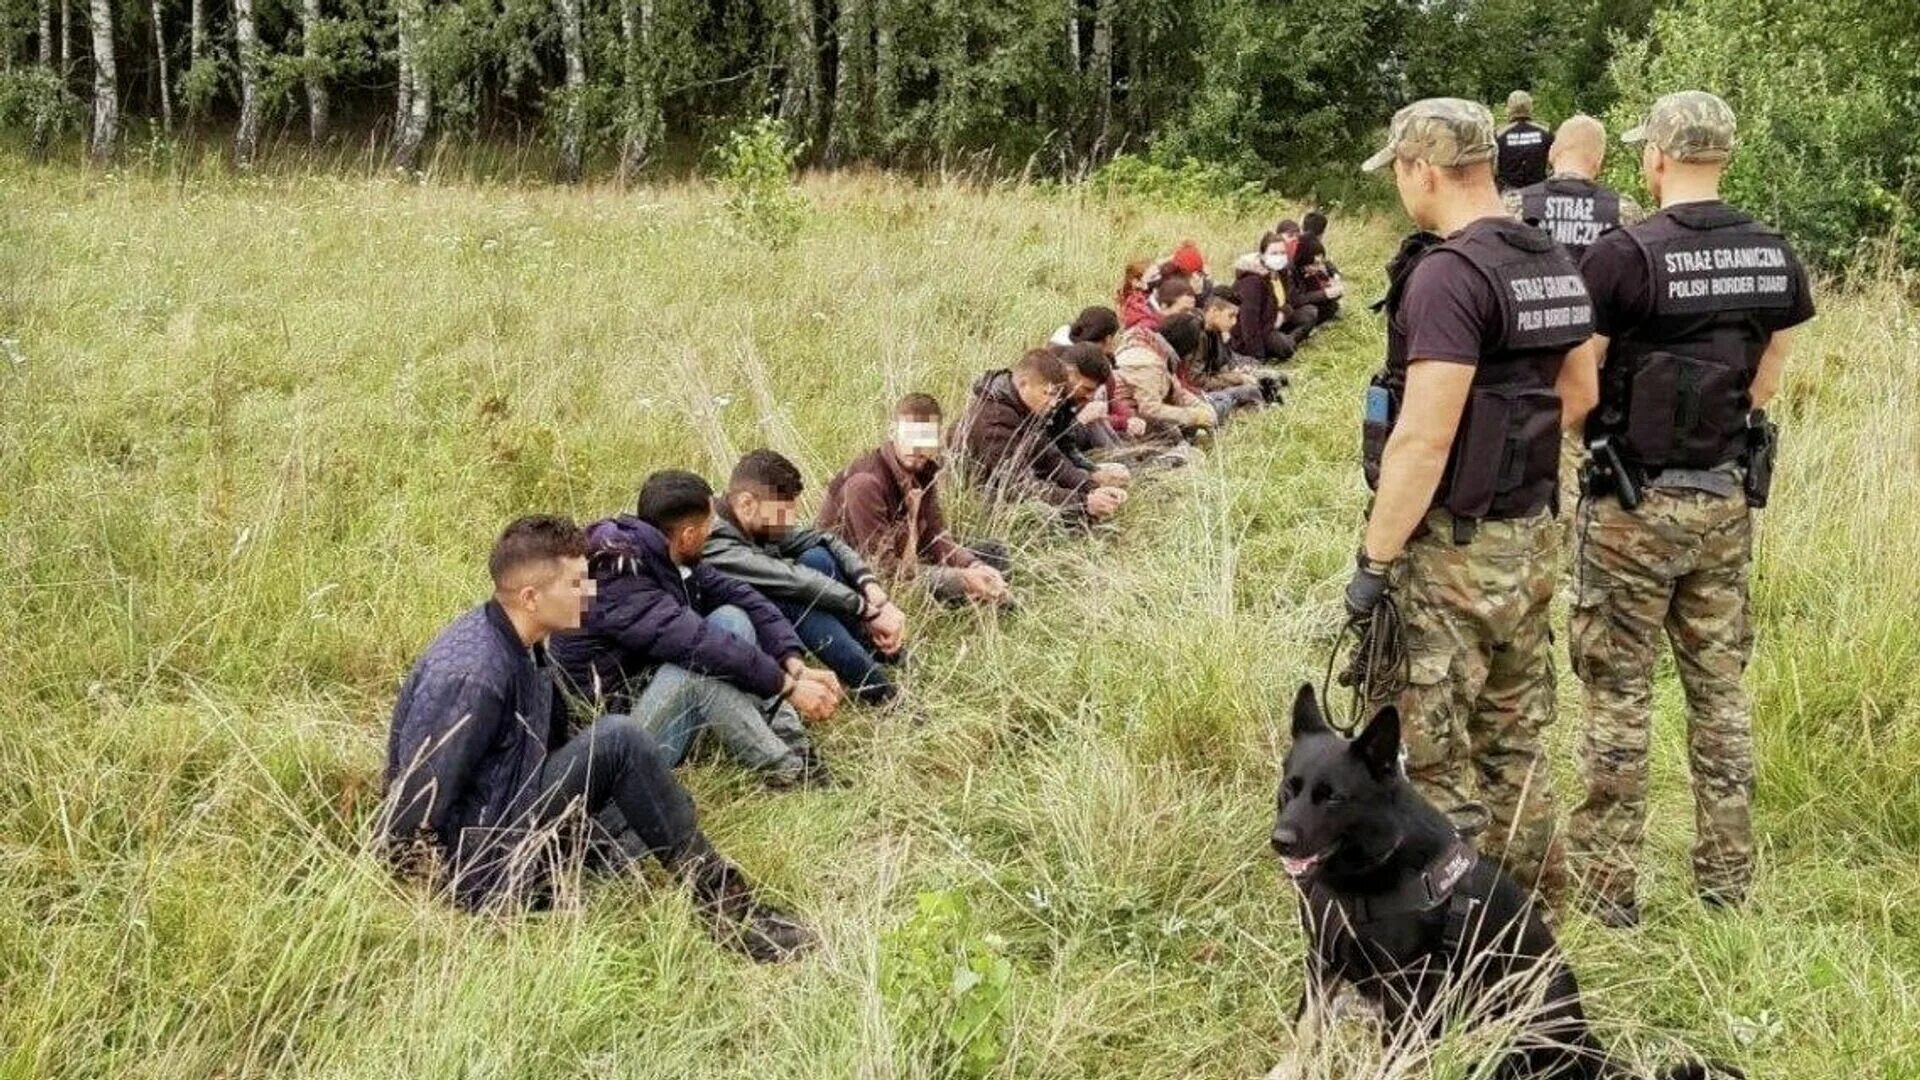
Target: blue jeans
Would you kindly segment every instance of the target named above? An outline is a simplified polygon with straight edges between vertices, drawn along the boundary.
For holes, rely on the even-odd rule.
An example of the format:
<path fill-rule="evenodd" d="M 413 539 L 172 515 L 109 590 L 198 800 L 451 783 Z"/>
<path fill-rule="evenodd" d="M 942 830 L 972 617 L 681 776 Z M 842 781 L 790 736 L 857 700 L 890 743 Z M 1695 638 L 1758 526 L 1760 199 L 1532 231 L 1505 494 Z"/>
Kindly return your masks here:
<path fill-rule="evenodd" d="M 866 638 L 863 627 L 850 624 L 837 615 L 796 603 L 781 601 L 776 603 L 793 624 L 802 642 L 817 659 L 835 673 L 853 696 L 865 704 L 880 704 L 892 699 L 899 689 L 884 668 L 884 661 Z M 804 552 L 798 560 L 800 564 L 851 587 L 830 550 L 823 545 L 817 545 Z"/>
<path fill-rule="evenodd" d="M 798 717 L 789 706 L 762 701 L 721 679 L 691 672 L 676 665 L 661 665 L 634 702 L 633 715 L 657 741 L 661 753 L 670 766 L 681 763 L 701 730 L 711 730 L 734 758 L 750 769 L 779 771 L 800 768 L 798 753 L 810 743 Z M 705 620 L 726 632 L 749 641 L 757 640 L 750 618 L 741 609 L 728 605 L 713 610 Z"/>

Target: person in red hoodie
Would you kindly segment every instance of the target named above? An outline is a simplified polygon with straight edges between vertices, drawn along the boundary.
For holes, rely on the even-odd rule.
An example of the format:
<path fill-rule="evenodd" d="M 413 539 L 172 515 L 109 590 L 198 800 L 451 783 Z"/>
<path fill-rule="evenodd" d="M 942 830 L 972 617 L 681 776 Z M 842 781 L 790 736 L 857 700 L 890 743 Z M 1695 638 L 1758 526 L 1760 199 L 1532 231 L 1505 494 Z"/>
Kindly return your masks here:
<path fill-rule="evenodd" d="M 1136 258 L 1126 263 L 1120 285 L 1115 294 L 1115 302 L 1118 307 L 1124 327 L 1130 329 L 1140 324 L 1156 322 L 1158 317 L 1152 308 L 1149 290 L 1158 278 L 1155 265 L 1150 259 Z"/>

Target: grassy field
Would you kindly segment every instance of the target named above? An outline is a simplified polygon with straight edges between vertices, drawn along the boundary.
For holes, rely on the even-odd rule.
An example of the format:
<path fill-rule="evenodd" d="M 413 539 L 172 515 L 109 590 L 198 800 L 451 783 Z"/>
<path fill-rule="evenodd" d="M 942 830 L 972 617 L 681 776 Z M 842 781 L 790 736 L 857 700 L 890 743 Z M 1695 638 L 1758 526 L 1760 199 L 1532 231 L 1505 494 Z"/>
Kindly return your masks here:
<path fill-rule="evenodd" d="M 768 444 L 797 459 L 815 486 L 875 439 L 892 396 L 926 388 L 957 410 L 969 382 L 1111 292 L 1123 259 L 1195 236 L 1222 267 L 1256 240 L 1262 220 L 1176 214 L 1025 191 L 918 187 L 871 177 L 809 182 L 806 224 L 780 251 L 732 237 L 715 191 L 692 186 L 632 193 L 413 186 L 371 180 L 164 180 L 30 168 L 0 160 L 0 960 L 0 1075 L 154 1077 L 943 1076 L 1256 1077 L 1287 1053 L 1302 967 L 1291 890 L 1265 853 L 1272 780 L 1292 687 L 1320 673 L 1363 508 L 1354 417 L 1382 332 L 1362 309 L 1305 353 L 1289 406 L 1239 425 L 1203 466 L 1140 491 L 1113 538 L 1064 541 L 1016 524 L 1028 603 L 1014 621 L 924 611 L 911 687 L 932 718 L 922 726 L 856 713 L 824 735 L 853 788 L 770 797 L 722 765 L 688 769 L 711 832 L 824 930 L 825 947 L 804 963 L 758 970 L 716 949 L 658 873 L 593 883 L 558 913 L 478 922 L 398 889 L 364 853 L 392 691 L 417 649 L 484 590 L 483 552 L 505 518 L 537 509 L 593 518 L 625 507 L 647 470 L 684 464 L 720 477 L 733 452 Z M 1564 933 L 1606 1036 L 1645 1063 L 1692 1045 L 1767 1077 L 1920 1077 L 1920 500 L 1920 314 L 1885 287 L 1827 297 L 1783 394 L 1786 456 L 1757 566 L 1760 880 L 1748 911 L 1708 916 L 1691 901 L 1680 694 L 1663 670 L 1644 929 L 1617 935 L 1572 917 Z M 1361 299 L 1375 295 L 1393 226 L 1336 222 L 1333 244 Z M 1568 800 L 1578 684 L 1566 677 L 1556 759 Z M 998 1037 L 967 1045 L 953 1019 L 984 1016 Z M 1326 1076 L 1373 1071 L 1326 1061 Z"/>

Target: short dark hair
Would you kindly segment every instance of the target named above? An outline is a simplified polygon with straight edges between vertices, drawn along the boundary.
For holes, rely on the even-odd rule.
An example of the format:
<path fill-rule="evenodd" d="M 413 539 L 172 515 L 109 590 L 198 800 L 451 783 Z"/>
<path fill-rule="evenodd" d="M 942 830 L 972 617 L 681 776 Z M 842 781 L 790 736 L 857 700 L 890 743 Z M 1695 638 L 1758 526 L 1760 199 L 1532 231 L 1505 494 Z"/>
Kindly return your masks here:
<path fill-rule="evenodd" d="M 1104 306 L 1092 306 L 1082 310 L 1069 327 L 1069 340 L 1074 343 L 1098 343 L 1118 333 L 1122 329 L 1120 318 L 1111 308 Z"/>
<path fill-rule="evenodd" d="M 1194 288 L 1184 275 L 1164 278 L 1155 289 L 1155 300 L 1162 309 L 1168 307 L 1184 296 L 1194 296 Z"/>
<path fill-rule="evenodd" d="M 943 410 L 937 399 L 925 393 L 910 393 L 899 399 L 894 408 L 894 416 L 918 420 L 939 420 L 943 415 Z"/>
<path fill-rule="evenodd" d="M 804 489 L 804 481 L 798 468 L 788 459 L 774 450 L 762 448 L 751 451 L 737 463 L 729 478 L 729 492 L 751 489 L 780 501 L 797 500 Z"/>
<path fill-rule="evenodd" d="M 636 513 L 641 520 L 663 531 L 697 517 L 706 517 L 712 513 L 713 490 L 704 478 L 684 470 L 662 470 L 648 475 L 639 493 Z"/>
<path fill-rule="evenodd" d="M 1160 334 L 1181 358 L 1187 358 L 1194 354 L 1202 344 L 1204 330 L 1200 318 L 1191 312 L 1173 316 L 1163 321 L 1159 330 Z"/>
<path fill-rule="evenodd" d="M 1095 383 L 1104 385 L 1112 373 L 1111 363 L 1099 346 L 1091 343 L 1081 342 L 1067 347 L 1062 352 L 1061 359 L 1081 375 Z"/>
<path fill-rule="evenodd" d="M 1273 231 L 1275 233 L 1284 235 L 1301 231 L 1299 223 L 1292 219 L 1282 219 L 1276 225 Z"/>
<path fill-rule="evenodd" d="M 587 546 L 585 532 L 568 516 L 539 514 L 520 517 L 509 523 L 495 541 L 488 558 L 488 572 L 496 588 L 502 588 L 514 571 L 529 564 L 584 556 Z"/>
<path fill-rule="evenodd" d="M 1326 214 L 1318 209 L 1307 213 L 1303 217 L 1301 227 L 1303 233 L 1314 236 L 1322 236 L 1328 225 L 1328 219 Z"/>
<path fill-rule="evenodd" d="M 1067 381 L 1066 368 L 1058 355 L 1046 348 L 1037 348 L 1026 352 L 1013 368 L 1015 375 L 1026 375 L 1040 379 L 1046 385 L 1056 387 L 1063 385 Z"/>
<path fill-rule="evenodd" d="M 1229 286 L 1216 284 L 1208 293 L 1206 300 L 1208 306 L 1225 306 L 1239 308 L 1241 301 L 1236 292 Z"/>

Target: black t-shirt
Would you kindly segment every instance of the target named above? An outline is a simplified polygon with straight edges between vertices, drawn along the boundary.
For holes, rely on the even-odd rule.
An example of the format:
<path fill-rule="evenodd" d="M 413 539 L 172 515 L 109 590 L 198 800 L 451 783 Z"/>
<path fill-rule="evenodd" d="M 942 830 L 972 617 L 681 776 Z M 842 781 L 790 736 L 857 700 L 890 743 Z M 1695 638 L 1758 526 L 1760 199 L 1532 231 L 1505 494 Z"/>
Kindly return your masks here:
<path fill-rule="evenodd" d="M 1406 335 L 1408 361 L 1433 360 L 1475 366 L 1502 330 L 1500 306 L 1489 281 L 1459 253 L 1442 248 L 1427 253 L 1415 267 L 1395 317 L 1398 330 Z M 1478 222 L 1466 226 L 1469 231 L 1482 223 Z"/>
<path fill-rule="evenodd" d="M 1579 266 L 1594 304 L 1595 333 L 1613 339 L 1654 317 L 1653 283 L 1646 256 L 1624 228 L 1604 233 L 1586 252 Z M 1770 334 L 1799 325 L 1814 317 L 1815 307 L 1806 270 L 1797 258 L 1792 258 L 1789 265 L 1793 294 L 1789 307 L 1756 309 L 1754 316 Z M 1718 199 L 1693 205 L 1701 209 L 1722 205 Z"/>
<path fill-rule="evenodd" d="M 1552 133 L 1542 126 L 1524 120 L 1513 123 L 1497 134 L 1496 176 L 1502 189 L 1521 188 L 1540 182 L 1548 176 L 1549 152 L 1554 139 Z"/>

